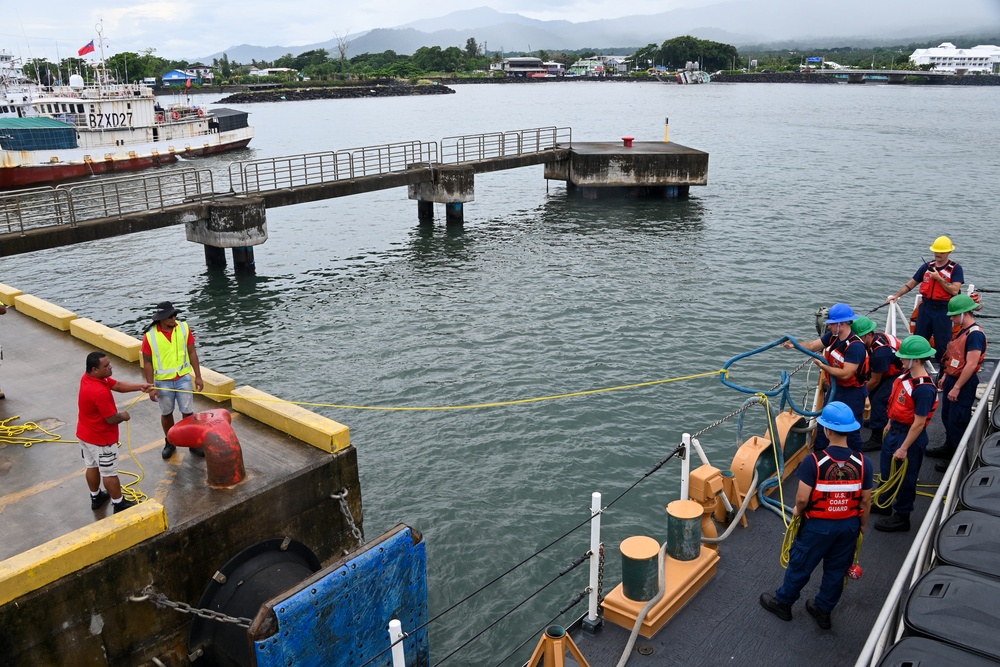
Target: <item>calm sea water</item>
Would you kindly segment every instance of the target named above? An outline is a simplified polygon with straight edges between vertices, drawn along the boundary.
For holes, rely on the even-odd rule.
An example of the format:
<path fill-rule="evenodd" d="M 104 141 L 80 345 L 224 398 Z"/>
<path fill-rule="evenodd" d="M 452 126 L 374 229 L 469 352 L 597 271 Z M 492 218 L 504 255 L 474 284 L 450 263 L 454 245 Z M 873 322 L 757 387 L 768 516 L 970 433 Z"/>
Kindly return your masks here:
<path fill-rule="evenodd" d="M 247 105 L 258 136 L 242 159 L 541 126 L 572 127 L 575 140 L 662 140 L 666 116 L 672 141 L 710 152 L 709 184 L 684 201 L 585 201 L 567 198 L 562 183 L 545 184 L 540 167 L 477 176 L 475 202 L 465 205 L 465 232 L 447 231 L 441 218 L 433 228 L 417 226 L 415 205 L 403 189 L 268 211 L 269 241 L 256 249 L 257 277 L 207 272 L 202 251 L 174 228 L 2 260 L 1 280 L 119 329 L 138 333 L 158 300 L 171 299 L 194 326 L 205 365 L 283 397 L 310 402 L 407 407 L 465 405 L 573 392 L 715 371 L 731 356 L 788 334 L 813 338 L 813 311 L 841 299 L 867 312 L 910 277 L 935 236 L 950 234 L 969 282 L 999 290 L 996 243 L 1000 155 L 989 139 L 996 126 L 997 90 L 971 87 L 599 84 L 576 82 L 513 86 L 465 86 L 448 96 Z M 422 530 L 428 545 L 432 614 L 439 612 L 587 517 L 591 491 L 615 497 L 675 447 L 684 431 L 695 432 L 741 404 L 743 397 L 710 378 L 511 407 L 425 412 L 319 411 L 350 426 L 359 455 L 368 538 L 402 521 Z M 534 591 L 589 545 L 585 529 L 431 627 L 435 663 Z M 582 567 L 444 664 L 493 664 L 544 625 L 587 581 Z M 679 467 L 671 463 L 628 495 L 604 517 L 608 547 L 635 533 L 665 536 L 664 504 L 677 497 Z M 777 350 L 741 368 L 737 380 L 767 388 L 801 357 Z M 736 428 L 730 423 L 707 434 L 702 442 L 726 466 L 735 448 Z M 609 550 L 608 579 L 616 582 L 618 552 Z M 195 162 L 225 172 L 226 156 Z M 526 659 L 535 638 L 516 657 Z"/>

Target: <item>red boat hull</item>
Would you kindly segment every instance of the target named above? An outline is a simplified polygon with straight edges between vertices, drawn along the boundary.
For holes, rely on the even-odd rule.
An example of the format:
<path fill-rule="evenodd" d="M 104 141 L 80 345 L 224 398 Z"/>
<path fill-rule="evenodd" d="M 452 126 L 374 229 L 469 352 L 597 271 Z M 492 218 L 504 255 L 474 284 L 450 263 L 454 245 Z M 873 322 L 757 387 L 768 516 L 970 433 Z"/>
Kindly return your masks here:
<path fill-rule="evenodd" d="M 87 177 L 100 174 L 136 171 L 176 162 L 179 157 L 195 157 L 235 150 L 246 147 L 251 139 L 246 139 L 223 145 L 187 150 L 180 153 L 138 157 L 120 160 L 93 161 L 85 163 L 60 163 L 10 167 L 0 167 L 0 190 L 22 188 L 48 184 Z"/>

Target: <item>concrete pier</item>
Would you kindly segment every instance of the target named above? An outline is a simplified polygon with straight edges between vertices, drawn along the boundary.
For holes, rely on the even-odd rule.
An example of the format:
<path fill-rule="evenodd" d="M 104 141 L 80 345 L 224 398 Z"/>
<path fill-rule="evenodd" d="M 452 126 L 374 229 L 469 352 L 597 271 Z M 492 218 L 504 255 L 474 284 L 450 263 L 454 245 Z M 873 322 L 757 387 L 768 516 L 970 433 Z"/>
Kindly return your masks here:
<path fill-rule="evenodd" d="M 188 220 L 185 224 L 187 240 L 205 245 L 206 263 L 210 268 L 226 267 L 225 254 L 217 251 L 226 248 L 232 248 L 234 266 L 237 272 L 254 274 L 255 270 L 253 246 L 262 244 L 268 239 L 264 199 L 257 197 L 232 197 L 213 201 L 209 207 L 208 216 Z"/>
<path fill-rule="evenodd" d="M 93 341 L 107 341 L 115 379 L 142 382 L 139 366 L 126 360 L 140 341 L 38 299 L 29 299 L 4 286 L 0 299 L 9 305 L 20 299 L 2 318 L 4 361 L 0 375 L 7 398 L 0 402 L 0 420 L 16 417 L 10 424 L 36 423 L 66 441 L 25 446 L 0 443 L 0 644 L 4 665 L 113 665 L 188 664 L 187 633 L 192 616 L 130 599 L 149 585 L 172 600 L 196 605 L 212 574 L 238 552 L 263 540 L 286 537 L 306 545 L 326 565 L 358 544 L 336 498 L 345 488 L 352 518 L 360 528 L 363 520 L 356 454 L 345 426 L 290 404 L 271 402 L 272 397 L 250 387 L 232 388 L 235 382 L 205 368 L 206 391 L 240 396 L 221 405 L 233 412 L 232 426 L 241 444 L 247 479 L 227 489 L 209 486 L 205 461 L 182 447 L 166 462 L 160 456 L 163 440 L 158 408 L 145 397 L 128 409 L 132 420 L 121 424 L 120 470 L 145 475 L 138 486 L 150 500 L 116 515 L 109 504 L 92 511 L 79 446 L 75 441 L 78 389 L 87 354 L 97 348 Z M 195 401 L 196 412 L 220 406 L 200 395 Z M 142 394 L 115 394 L 120 410 Z M 120 472 L 123 486 L 134 479 Z M 296 436 L 271 427 L 275 423 Z M 24 435 L 48 436 L 35 430 Z"/>
<path fill-rule="evenodd" d="M 566 159 L 545 164 L 545 178 L 566 181 L 568 190 L 576 192 L 588 200 L 607 196 L 684 198 L 688 196 L 690 187 L 708 185 L 708 153 L 670 142 L 636 142 L 623 140 L 623 142 L 574 142 Z"/>

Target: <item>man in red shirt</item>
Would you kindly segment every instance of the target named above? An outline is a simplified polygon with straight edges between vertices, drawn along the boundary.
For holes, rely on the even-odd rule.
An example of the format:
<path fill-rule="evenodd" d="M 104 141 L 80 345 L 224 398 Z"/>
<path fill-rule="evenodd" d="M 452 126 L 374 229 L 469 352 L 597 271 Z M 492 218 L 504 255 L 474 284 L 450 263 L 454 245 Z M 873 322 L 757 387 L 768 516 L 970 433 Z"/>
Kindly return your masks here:
<path fill-rule="evenodd" d="M 79 411 L 76 435 L 80 442 L 82 456 L 86 465 L 86 480 L 91 493 L 91 505 L 93 510 L 99 509 L 111 498 L 115 514 L 137 503 L 124 499 L 118 475 L 118 464 L 119 423 L 130 420 L 128 411 L 119 411 L 111 392 L 122 392 L 149 391 L 151 384 L 119 381 L 112 379 L 112 365 L 106 354 L 98 350 L 87 355 L 85 373 L 81 379 L 78 400 Z M 99 489 L 102 478 L 107 492 Z"/>

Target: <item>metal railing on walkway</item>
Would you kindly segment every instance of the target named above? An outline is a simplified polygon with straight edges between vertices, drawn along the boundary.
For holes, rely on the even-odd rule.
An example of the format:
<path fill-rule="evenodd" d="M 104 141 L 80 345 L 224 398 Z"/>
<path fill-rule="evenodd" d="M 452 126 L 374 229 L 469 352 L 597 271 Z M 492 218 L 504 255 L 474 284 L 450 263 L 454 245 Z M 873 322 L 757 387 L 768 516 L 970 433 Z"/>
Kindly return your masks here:
<path fill-rule="evenodd" d="M 555 148 L 559 144 L 567 145 L 572 143 L 572 128 L 545 127 L 512 131 L 448 137 L 441 140 L 441 162 L 448 164 L 453 164 L 535 153 Z"/>
<path fill-rule="evenodd" d="M 28 230 L 55 225 L 76 225 L 87 220 L 116 217 L 132 213 L 161 210 L 167 207 L 213 196 L 214 184 L 212 172 L 207 169 L 174 169 L 44 188 L 37 188 L 0 195 L 0 233 L 24 233 Z"/>
<path fill-rule="evenodd" d="M 229 169 L 231 191 L 239 193 L 251 193 L 355 179 L 367 176 L 375 176 L 407 170 L 411 164 L 438 162 L 438 144 L 414 141 L 331 151 L 262 159 L 232 163 Z"/>
<path fill-rule="evenodd" d="M 180 169 L 158 170 L 111 178 L 98 178 L 90 181 L 0 194 L 0 233 L 23 234 L 29 230 L 56 225 L 75 225 L 88 220 L 117 217 L 126 214 L 159 210 L 170 206 L 226 194 L 249 194 L 402 172 L 416 165 L 458 164 L 537 153 L 572 144 L 572 128 L 545 127 L 509 131 L 448 137 L 438 142 L 413 141 L 236 162 L 229 165 L 229 193 L 216 192 L 210 169 Z"/>

